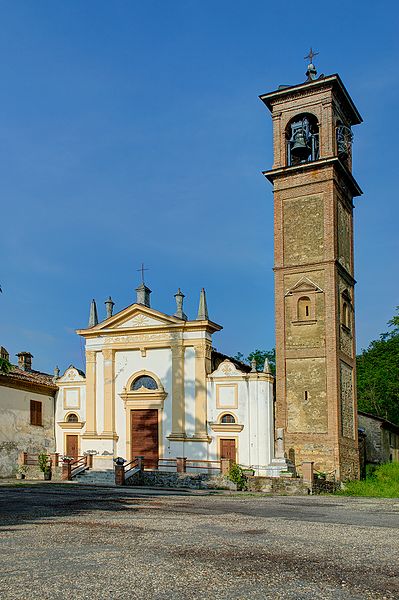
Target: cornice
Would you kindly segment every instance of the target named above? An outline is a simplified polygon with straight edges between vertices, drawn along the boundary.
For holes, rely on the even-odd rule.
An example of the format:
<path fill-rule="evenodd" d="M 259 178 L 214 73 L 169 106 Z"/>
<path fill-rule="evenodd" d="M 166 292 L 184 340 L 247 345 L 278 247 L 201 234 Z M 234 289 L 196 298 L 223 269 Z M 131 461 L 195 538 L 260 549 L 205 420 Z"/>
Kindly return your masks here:
<path fill-rule="evenodd" d="M 308 96 L 324 89 L 330 89 L 335 88 L 337 92 L 338 100 L 344 106 L 350 117 L 350 121 L 352 125 L 360 124 L 363 120 L 340 77 L 337 73 L 329 76 L 317 79 L 310 82 L 306 82 L 296 85 L 276 90 L 259 96 L 261 100 L 271 112 L 276 103 Z"/>
<path fill-rule="evenodd" d="M 349 171 L 337 157 L 333 156 L 334 157 L 325 158 L 293 166 L 289 166 L 281 167 L 262 172 L 265 177 L 273 184 L 275 179 L 303 173 L 311 171 L 324 169 L 330 167 L 336 167 L 344 177 L 349 187 L 353 197 L 362 195 L 362 191 L 352 174 Z"/>

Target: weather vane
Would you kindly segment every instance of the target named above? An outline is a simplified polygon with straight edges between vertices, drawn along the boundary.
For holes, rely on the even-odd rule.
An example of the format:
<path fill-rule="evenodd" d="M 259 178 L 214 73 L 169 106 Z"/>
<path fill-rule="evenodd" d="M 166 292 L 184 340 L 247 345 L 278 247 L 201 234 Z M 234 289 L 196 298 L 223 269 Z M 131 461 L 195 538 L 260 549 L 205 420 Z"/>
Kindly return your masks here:
<path fill-rule="evenodd" d="M 142 263 L 140 269 L 136 270 L 139 272 L 141 272 L 141 275 L 142 283 L 145 284 L 144 277 L 144 271 L 150 270 L 148 268 L 144 268 L 144 263 Z"/>
<path fill-rule="evenodd" d="M 310 49 L 310 50 L 308 55 L 303 58 L 305 59 L 309 59 L 310 63 L 313 64 L 313 60 L 314 56 L 318 55 L 319 53 L 320 52 L 315 52 L 312 48 L 311 46 Z"/>

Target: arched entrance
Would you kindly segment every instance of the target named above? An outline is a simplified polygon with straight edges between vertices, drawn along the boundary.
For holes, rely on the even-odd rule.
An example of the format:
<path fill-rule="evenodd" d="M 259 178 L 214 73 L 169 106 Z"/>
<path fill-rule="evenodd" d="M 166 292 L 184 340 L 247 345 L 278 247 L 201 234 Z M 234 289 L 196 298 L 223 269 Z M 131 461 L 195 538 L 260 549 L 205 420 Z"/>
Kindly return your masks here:
<path fill-rule="evenodd" d="M 146 371 L 142 371 L 133 375 L 127 383 L 121 396 L 125 403 L 127 431 L 126 440 L 126 453 L 131 460 L 138 456 L 143 456 L 145 466 L 149 468 L 157 468 L 162 446 L 162 421 L 163 405 L 166 394 L 158 377 L 152 373 Z"/>

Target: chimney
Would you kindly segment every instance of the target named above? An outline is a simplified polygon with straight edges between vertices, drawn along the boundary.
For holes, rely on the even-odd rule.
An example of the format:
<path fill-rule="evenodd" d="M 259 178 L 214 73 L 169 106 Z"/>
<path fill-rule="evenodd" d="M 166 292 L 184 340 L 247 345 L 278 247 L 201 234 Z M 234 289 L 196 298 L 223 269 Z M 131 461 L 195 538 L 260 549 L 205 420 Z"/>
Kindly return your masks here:
<path fill-rule="evenodd" d="M 136 302 L 137 304 L 141 304 L 147 307 L 150 307 L 150 298 L 151 290 L 143 283 L 137 288 L 136 289 L 137 297 Z"/>
<path fill-rule="evenodd" d="M 18 368 L 24 371 L 31 371 L 33 355 L 29 352 L 21 352 L 16 355 L 18 358 Z"/>
<path fill-rule="evenodd" d="M 0 346 L 0 358 L 4 360 L 9 361 L 9 354 L 7 350 L 2 346 Z"/>

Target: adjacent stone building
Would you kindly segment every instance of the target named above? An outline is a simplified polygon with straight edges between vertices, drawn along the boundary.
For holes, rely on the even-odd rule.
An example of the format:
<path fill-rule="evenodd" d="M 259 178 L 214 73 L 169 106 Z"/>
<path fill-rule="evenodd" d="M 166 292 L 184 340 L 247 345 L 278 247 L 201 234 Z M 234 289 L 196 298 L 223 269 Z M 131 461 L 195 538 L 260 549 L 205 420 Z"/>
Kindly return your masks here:
<path fill-rule="evenodd" d="M 399 462 L 399 426 L 383 418 L 365 412 L 359 411 L 358 416 L 359 430 L 364 437 L 364 441 L 363 446 L 364 450 L 363 461 L 366 464 L 380 464 L 390 462 Z"/>
<path fill-rule="evenodd" d="M 28 352 L 19 352 L 18 357 L 18 365 L 13 365 L 9 373 L 0 372 L 0 477 L 9 477 L 16 473 L 19 452 L 27 452 L 31 454 L 37 454 L 43 451 L 50 452 L 55 452 L 54 406 L 57 389 L 52 376 L 32 369 L 32 355 Z M 1 346 L 0 351 L 1 358 L 9 360 L 9 353 Z"/>

